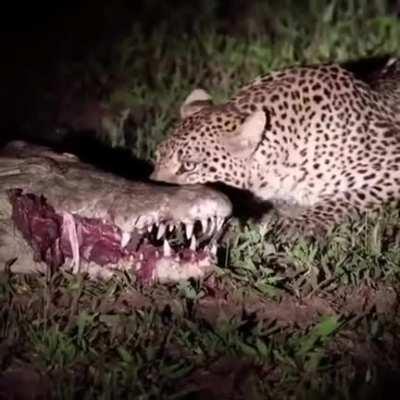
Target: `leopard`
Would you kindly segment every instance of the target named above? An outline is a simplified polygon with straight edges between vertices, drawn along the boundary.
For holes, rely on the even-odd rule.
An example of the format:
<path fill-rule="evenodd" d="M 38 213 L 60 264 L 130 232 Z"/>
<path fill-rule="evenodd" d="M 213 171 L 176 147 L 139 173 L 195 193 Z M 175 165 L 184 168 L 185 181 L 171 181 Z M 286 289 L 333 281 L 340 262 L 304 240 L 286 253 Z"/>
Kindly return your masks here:
<path fill-rule="evenodd" d="M 288 66 L 267 72 L 243 86 L 226 101 L 215 103 L 208 92 L 200 87 L 194 88 L 181 105 L 178 120 L 155 150 L 154 169 L 150 177 L 153 181 L 182 185 L 219 183 L 250 192 L 259 200 L 269 202 L 282 210 L 279 221 L 281 232 L 322 238 L 338 224 L 358 218 L 369 212 L 381 211 L 386 204 L 397 204 L 400 198 L 400 59 L 391 58 L 382 70 L 370 79 L 362 79 L 355 72 L 336 62 Z M 298 213 L 284 213 L 285 205 L 297 209 Z"/>

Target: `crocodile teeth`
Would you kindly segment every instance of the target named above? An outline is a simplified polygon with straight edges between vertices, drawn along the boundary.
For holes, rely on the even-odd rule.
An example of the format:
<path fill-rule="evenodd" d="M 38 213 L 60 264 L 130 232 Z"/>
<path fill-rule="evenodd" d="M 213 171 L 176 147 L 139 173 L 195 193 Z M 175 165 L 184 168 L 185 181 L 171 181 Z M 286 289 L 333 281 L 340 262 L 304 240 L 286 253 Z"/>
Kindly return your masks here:
<path fill-rule="evenodd" d="M 141 253 L 139 255 L 139 260 L 142 260 L 140 261 L 144 260 L 144 255 L 145 254 Z"/>
<path fill-rule="evenodd" d="M 212 235 L 215 229 L 216 224 L 214 218 L 210 218 L 209 233 L 210 237 Z"/>
<path fill-rule="evenodd" d="M 145 216 L 139 216 L 135 224 L 135 227 L 139 229 L 149 229 L 149 226 L 151 230 L 153 222 L 151 217 Z"/>
<path fill-rule="evenodd" d="M 168 225 L 168 231 L 171 232 L 174 230 L 175 226 L 173 224 L 169 224 L 171 225 Z"/>
<path fill-rule="evenodd" d="M 210 252 L 211 250 L 211 254 L 215 256 L 217 252 L 217 246 L 215 242 L 214 242 L 211 247 Z"/>
<path fill-rule="evenodd" d="M 224 220 L 223 218 L 217 217 L 217 231 L 219 231 L 222 227 Z"/>
<path fill-rule="evenodd" d="M 188 240 L 189 239 L 192 237 L 193 233 L 193 227 L 194 229 L 193 223 L 189 223 L 185 225 L 186 236 Z"/>
<path fill-rule="evenodd" d="M 121 242 L 120 244 L 122 248 L 125 248 L 129 242 L 131 237 L 131 234 L 129 232 L 123 231 L 121 237 Z"/>
<path fill-rule="evenodd" d="M 166 229 L 166 225 L 162 223 L 160 223 L 160 226 L 159 224 L 156 238 L 158 240 L 162 237 L 164 236 Z"/>
<path fill-rule="evenodd" d="M 164 238 L 163 247 L 163 255 L 166 257 L 170 257 L 172 253 L 172 250 L 167 240 L 165 239 Z"/>
<path fill-rule="evenodd" d="M 208 223 L 207 219 L 201 219 L 200 222 L 201 223 L 202 233 L 205 233 L 206 232 L 208 227 Z"/>
<path fill-rule="evenodd" d="M 139 229 L 141 229 L 143 227 L 144 223 L 144 218 L 143 216 L 139 216 L 135 222 L 135 227 Z"/>
<path fill-rule="evenodd" d="M 147 230 L 149 234 L 152 230 L 153 228 L 153 225 L 151 224 L 147 226 Z"/>
<path fill-rule="evenodd" d="M 142 266 L 142 263 L 141 262 L 137 262 L 136 265 L 136 270 L 140 270 Z"/>
<path fill-rule="evenodd" d="M 194 234 L 191 239 L 190 248 L 190 250 L 195 251 L 196 251 L 197 244 L 196 242 L 196 238 Z"/>

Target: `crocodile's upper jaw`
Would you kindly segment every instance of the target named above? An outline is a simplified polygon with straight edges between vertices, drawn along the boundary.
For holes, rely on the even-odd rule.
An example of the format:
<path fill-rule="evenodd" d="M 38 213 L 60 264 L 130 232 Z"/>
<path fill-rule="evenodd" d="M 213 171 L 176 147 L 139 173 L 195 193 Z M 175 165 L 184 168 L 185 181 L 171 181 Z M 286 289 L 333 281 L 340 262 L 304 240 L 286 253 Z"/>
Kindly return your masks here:
<path fill-rule="evenodd" d="M 9 146 L 0 159 L 0 195 L 6 193 L 11 205 L 12 219 L 24 237 L 33 247 L 36 260 L 54 266 L 66 265 L 76 271 L 83 268 L 103 273 L 115 269 L 133 270 L 142 281 L 166 281 L 202 276 L 216 260 L 216 243 L 223 228 L 224 221 L 231 215 L 231 204 L 227 197 L 210 189 L 200 186 L 174 187 L 133 182 L 101 172 L 69 155 L 56 154 L 44 148 L 23 145 L 19 142 L 15 147 Z"/>

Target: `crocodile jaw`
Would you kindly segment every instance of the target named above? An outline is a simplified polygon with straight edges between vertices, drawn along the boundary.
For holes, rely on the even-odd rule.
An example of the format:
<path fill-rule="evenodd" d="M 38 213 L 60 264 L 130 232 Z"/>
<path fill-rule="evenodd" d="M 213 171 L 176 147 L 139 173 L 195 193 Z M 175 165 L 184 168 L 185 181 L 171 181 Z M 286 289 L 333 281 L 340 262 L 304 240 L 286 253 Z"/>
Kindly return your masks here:
<path fill-rule="evenodd" d="M 121 270 L 133 273 L 142 283 L 171 282 L 194 278 L 199 278 L 210 272 L 216 261 L 216 242 L 221 232 L 224 219 L 220 217 L 177 223 L 171 221 L 155 223 L 145 216 L 137 219 L 134 229 L 130 232 L 124 231 L 109 221 L 85 217 L 65 211 L 56 211 L 44 197 L 18 189 L 8 190 L 9 200 L 12 206 L 12 218 L 16 226 L 34 250 L 34 261 L 43 262 L 53 268 L 63 267 L 74 272 L 87 271 L 91 276 L 104 277 L 112 275 L 112 271 Z M 177 235 L 181 237 L 179 243 L 170 245 L 169 241 L 177 239 Z"/>
<path fill-rule="evenodd" d="M 16 225 L 15 234 L 31 246 L 20 251 L 34 253 L 35 261 L 40 264 L 70 268 L 75 272 L 85 270 L 96 275 L 107 275 L 116 269 L 133 271 L 141 281 L 168 280 L 168 275 L 173 279 L 190 275 L 196 277 L 206 272 L 206 264 L 213 265 L 215 261 L 216 244 L 225 220 L 231 215 L 231 203 L 225 195 L 200 185 L 176 186 L 131 181 L 97 169 L 92 165 L 82 162 L 74 155 L 54 152 L 50 148 L 16 140 L 0 150 L 0 212 L 6 218 L 0 221 L 5 226 Z M 8 229 L 2 230 L 0 225 L 0 260 L 7 260 L 18 255 L 18 251 L 11 250 L 1 244 L 11 242 L 15 232 Z"/>

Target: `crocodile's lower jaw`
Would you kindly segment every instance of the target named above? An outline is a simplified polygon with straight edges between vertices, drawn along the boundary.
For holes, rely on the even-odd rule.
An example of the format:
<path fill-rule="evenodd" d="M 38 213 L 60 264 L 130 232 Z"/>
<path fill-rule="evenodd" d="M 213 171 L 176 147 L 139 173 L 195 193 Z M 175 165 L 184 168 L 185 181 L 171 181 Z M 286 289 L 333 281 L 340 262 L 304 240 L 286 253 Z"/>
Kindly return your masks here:
<path fill-rule="evenodd" d="M 74 272 L 87 272 L 92 276 L 108 277 L 116 270 L 122 270 L 133 273 L 143 283 L 180 281 L 190 278 L 200 278 L 211 271 L 216 261 L 216 241 L 222 226 L 222 220 L 206 222 L 197 221 L 186 225 L 178 224 L 168 221 L 160 222 L 157 229 L 154 225 L 144 226 L 142 222 L 131 233 L 125 233 L 109 221 L 83 217 L 54 209 L 43 196 L 31 193 L 25 193 L 19 189 L 14 189 L 7 192 L 12 208 L 12 217 L 15 224 L 25 239 L 33 248 L 35 261 L 46 263 L 49 267 L 70 269 Z"/>

